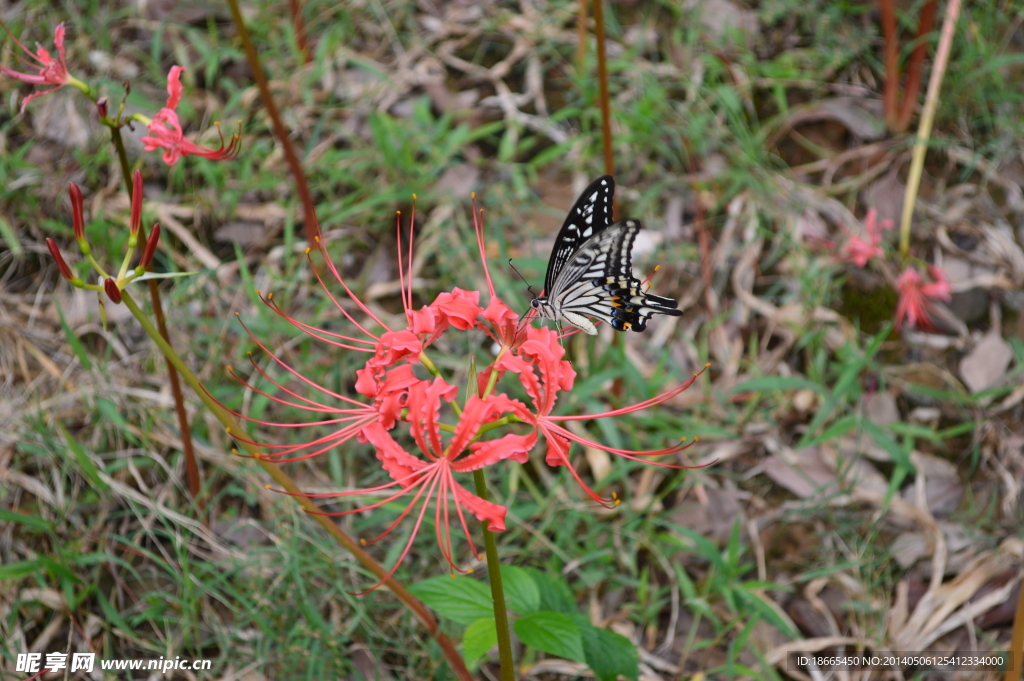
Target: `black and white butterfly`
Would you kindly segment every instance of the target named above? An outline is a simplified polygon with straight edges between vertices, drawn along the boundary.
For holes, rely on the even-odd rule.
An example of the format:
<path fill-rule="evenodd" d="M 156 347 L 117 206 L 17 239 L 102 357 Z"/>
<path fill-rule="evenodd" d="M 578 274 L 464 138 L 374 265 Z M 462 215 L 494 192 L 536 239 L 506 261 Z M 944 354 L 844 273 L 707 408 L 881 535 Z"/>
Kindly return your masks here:
<path fill-rule="evenodd" d="M 623 220 L 612 224 L 612 202 L 615 182 L 611 176 L 603 176 L 596 180 L 579 196 L 556 237 L 546 273 L 543 296 L 531 300 L 532 309 L 541 317 L 565 321 L 594 336 L 598 331 L 589 318 L 601 319 L 617 330 L 644 331 L 648 320 L 655 314 L 678 316 L 682 314 L 675 300 L 646 293 L 632 273 L 631 253 L 635 237 L 642 225 L 636 220 Z"/>

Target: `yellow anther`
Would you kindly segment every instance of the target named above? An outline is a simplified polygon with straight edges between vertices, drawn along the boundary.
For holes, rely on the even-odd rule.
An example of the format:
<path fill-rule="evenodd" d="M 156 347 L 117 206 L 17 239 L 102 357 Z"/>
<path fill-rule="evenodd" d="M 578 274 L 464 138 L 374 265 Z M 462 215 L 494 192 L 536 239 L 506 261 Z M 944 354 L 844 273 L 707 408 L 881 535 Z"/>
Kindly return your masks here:
<path fill-rule="evenodd" d="M 413 200 L 417 200 L 417 195 L 416 193 L 412 193 L 412 196 Z"/>
<path fill-rule="evenodd" d="M 232 454 L 239 454 L 237 448 L 233 448 L 230 450 Z"/>
<path fill-rule="evenodd" d="M 361 537 L 359 541 L 360 545 L 365 546 L 367 545 L 367 542 L 362 538 Z"/>
<path fill-rule="evenodd" d="M 466 574 L 472 574 L 475 572 L 473 568 L 468 568 L 466 572 L 468 573 Z"/>
<path fill-rule="evenodd" d="M 474 191 L 472 192 L 471 193 L 471 198 L 474 199 L 476 198 L 476 192 Z"/>
<path fill-rule="evenodd" d="M 699 437 L 695 436 L 693 439 L 693 440 L 695 443 L 699 441 Z"/>
<path fill-rule="evenodd" d="M 272 489 L 272 486 L 268 484 L 269 485 L 265 485 L 265 489 L 268 490 Z"/>
<path fill-rule="evenodd" d="M 226 368 L 227 371 L 232 372 L 234 371 L 232 365 L 227 365 Z"/>
<path fill-rule="evenodd" d="M 305 250 L 305 254 L 308 255 L 310 252 L 311 250 L 308 246 Z"/>
<path fill-rule="evenodd" d="M 240 315 L 240 313 L 238 312 L 236 312 L 234 313 L 236 317 L 239 317 Z"/>
<path fill-rule="evenodd" d="M 247 351 L 247 356 L 250 357 L 252 356 L 252 351 Z"/>
<path fill-rule="evenodd" d="M 320 237 L 318 236 L 314 236 L 314 238 L 315 242 L 319 244 L 320 242 Z"/>
<path fill-rule="evenodd" d="M 229 427 L 226 428 L 226 433 L 229 434 L 231 433 L 231 428 Z"/>
<path fill-rule="evenodd" d="M 401 215 L 401 211 L 399 210 L 397 210 L 396 213 L 396 215 Z"/>
<path fill-rule="evenodd" d="M 267 296 L 268 300 L 272 300 L 273 298 L 273 292 L 269 292 Z"/>

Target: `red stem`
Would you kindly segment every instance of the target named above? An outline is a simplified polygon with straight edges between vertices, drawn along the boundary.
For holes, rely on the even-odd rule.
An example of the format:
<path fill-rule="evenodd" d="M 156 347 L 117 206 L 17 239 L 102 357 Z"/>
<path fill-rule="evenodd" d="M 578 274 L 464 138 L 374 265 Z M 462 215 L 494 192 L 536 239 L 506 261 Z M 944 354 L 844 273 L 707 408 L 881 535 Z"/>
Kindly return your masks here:
<path fill-rule="evenodd" d="M 304 24 L 301 14 L 301 8 L 299 0 L 290 0 L 289 4 L 297 45 L 303 54 L 304 62 L 307 64 L 312 61 L 305 32 Z"/>
<path fill-rule="evenodd" d="M 301 162 L 282 120 L 271 92 L 258 55 L 240 12 L 237 0 L 227 0 L 248 61 L 265 107 L 272 122 L 275 134 L 281 145 L 287 163 L 293 176 L 298 194 L 304 208 L 305 218 L 305 229 L 307 242 L 312 246 L 320 232 L 314 205 Z"/>
<path fill-rule="evenodd" d="M 904 96 L 897 120 L 896 131 L 903 132 L 908 129 L 920 89 L 923 73 L 923 66 L 925 54 L 929 45 L 927 38 L 934 28 L 934 21 L 937 8 L 937 0 L 929 0 L 921 9 L 915 47 L 911 55 L 908 67 L 906 85 Z"/>

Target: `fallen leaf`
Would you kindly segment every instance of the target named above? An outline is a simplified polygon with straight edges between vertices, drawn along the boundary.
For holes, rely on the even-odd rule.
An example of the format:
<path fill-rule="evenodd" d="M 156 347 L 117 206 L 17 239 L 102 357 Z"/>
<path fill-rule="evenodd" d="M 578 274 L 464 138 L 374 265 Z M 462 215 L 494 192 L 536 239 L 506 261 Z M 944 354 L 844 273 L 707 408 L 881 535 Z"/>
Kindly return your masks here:
<path fill-rule="evenodd" d="M 991 331 L 961 360 L 959 368 L 960 377 L 971 392 L 977 392 L 996 385 L 1001 379 L 1005 378 L 1006 372 L 1013 358 L 1013 350 L 996 331 Z"/>

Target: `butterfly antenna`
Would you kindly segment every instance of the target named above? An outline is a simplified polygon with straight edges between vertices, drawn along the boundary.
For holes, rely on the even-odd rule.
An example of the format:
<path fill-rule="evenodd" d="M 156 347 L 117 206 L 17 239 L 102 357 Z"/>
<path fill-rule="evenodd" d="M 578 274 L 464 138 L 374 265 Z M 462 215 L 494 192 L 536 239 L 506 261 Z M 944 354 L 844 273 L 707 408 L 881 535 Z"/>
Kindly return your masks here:
<path fill-rule="evenodd" d="M 537 297 L 528 281 L 523 276 L 513 264 L 510 257 L 509 262 L 510 266 L 515 272 L 526 284 L 528 290 L 533 298 Z"/>

